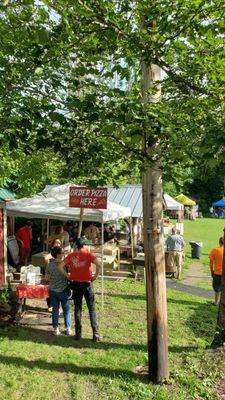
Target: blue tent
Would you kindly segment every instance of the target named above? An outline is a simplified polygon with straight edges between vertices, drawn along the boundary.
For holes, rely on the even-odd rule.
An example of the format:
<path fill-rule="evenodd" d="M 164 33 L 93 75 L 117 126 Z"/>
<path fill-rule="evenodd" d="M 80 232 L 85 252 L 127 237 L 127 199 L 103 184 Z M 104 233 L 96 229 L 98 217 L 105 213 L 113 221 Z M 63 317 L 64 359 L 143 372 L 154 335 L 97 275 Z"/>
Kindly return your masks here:
<path fill-rule="evenodd" d="M 213 203 L 213 205 L 212 203 L 213 207 L 225 207 L 225 198 L 222 198 L 222 199 L 218 201 Z"/>

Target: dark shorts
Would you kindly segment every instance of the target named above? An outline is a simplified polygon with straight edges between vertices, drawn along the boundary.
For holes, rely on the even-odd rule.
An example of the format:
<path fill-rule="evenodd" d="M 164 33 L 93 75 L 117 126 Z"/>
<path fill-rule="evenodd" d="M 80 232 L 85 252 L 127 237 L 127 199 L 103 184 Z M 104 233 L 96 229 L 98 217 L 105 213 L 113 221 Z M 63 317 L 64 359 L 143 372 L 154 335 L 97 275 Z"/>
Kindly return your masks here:
<path fill-rule="evenodd" d="M 220 292 L 221 290 L 221 275 L 219 275 L 213 274 L 213 290 L 216 292 Z"/>

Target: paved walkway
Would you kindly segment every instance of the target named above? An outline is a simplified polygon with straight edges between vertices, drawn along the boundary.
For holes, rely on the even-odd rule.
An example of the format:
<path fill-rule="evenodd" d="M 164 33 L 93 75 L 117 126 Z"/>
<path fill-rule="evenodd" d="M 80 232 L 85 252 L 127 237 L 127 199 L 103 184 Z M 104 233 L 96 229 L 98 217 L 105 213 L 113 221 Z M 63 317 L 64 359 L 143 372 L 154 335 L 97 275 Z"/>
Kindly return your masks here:
<path fill-rule="evenodd" d="M 210 299 L 214 299 L 213 290 L 208 290 L 203 288 L 199 288 L 197 285 L 201 282 L 207 283 L 211 283 L 211 277 L 203 270 L 203 266 L 200 262 L 196 262 L 191 264 L 189 268 L 184 274 L 184 278 L 180 281 L 173 279 L 167 279 L 167 287 L 176 290 L 180 291 L 200 297 Z"/>

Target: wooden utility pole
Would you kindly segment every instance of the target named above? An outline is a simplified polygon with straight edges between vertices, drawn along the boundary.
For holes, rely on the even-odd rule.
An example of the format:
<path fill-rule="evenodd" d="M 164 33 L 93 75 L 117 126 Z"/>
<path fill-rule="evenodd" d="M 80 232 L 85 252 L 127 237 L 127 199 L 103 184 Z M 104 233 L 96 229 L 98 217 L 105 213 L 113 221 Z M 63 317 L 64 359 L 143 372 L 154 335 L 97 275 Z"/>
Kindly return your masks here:
<path fill-rule="evenodd" d="M 162 382 L 168 378 L 168 354 L 167 331 L 167 316 L 166 293 L 165 264 L 163 228 L 163 201 L 161 167 L 160 158 L 161 158 L 159 141 L 149 148 L 147 134 L 143 141 L 143 150 L 153 161 L 152 166 L 146 162 L 142 176 L 143 217 L 144 239 L 145 259 L 146 281 L 147 313 L 148 356 L 149 379 L 156 383 Z M 155 65 L 148 65 L 145 61 L 142 65 L 143 80 L 142 93 L 144 102 L 150 102 L 154 103 L 160 101 L 161 94 L 160 87 L 154 96 L 149 96 L 148 91 L 152 88 L 156 81 L 160 81 L 160 68 Z"/>

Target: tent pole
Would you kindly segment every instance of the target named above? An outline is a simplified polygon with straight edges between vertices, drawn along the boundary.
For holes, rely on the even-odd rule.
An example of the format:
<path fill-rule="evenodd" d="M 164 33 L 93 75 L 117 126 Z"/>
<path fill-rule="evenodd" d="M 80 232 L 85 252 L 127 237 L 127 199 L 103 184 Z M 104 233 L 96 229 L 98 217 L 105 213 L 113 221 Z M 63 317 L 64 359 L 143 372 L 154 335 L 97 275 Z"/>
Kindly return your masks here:
<path fill-rule="evenodd" d="M 104 235 L 104 227 L 103 222 L 102 220 L 101 227 L 101 307 L 103 311 L 104 303 L 104 297 L 103 293 L 104 289 L 104 276 L 103 278 L 104 272 L 104 268 L 103 253 Z"/>
<path fill-rule="evenodd" d="M 42 219 L 42 236 L 43 240 L 42 238 L 43 244 L 43 253 L 45 250 L 45 234 L 44 227 L 45 223 L 43 222 L 46 220 Z"/>
<path fill-rule="evenodd" d="M 130 227 L 131 241 L 131 245 L 132 259 L 134 258 L 134 245 L 133 230 L 133 224 L 132 215 L 130 218 Z"/>
<path fill-rule="evenodd" d="M 13 215 L 12 220 L 12 233 L 10 234 L 15 235 L 15 218 Z"/>
<path fill-rule="evenodd" d="M 48 244 L 49 238 L 49 220 L 47 217 L 47 228 L 46 226 L 47 232 L 45 233 L 47 233 L 46 237 L 47 237 L 46 249 L 47 253 L 49 249 L 49 242 Z"/>

